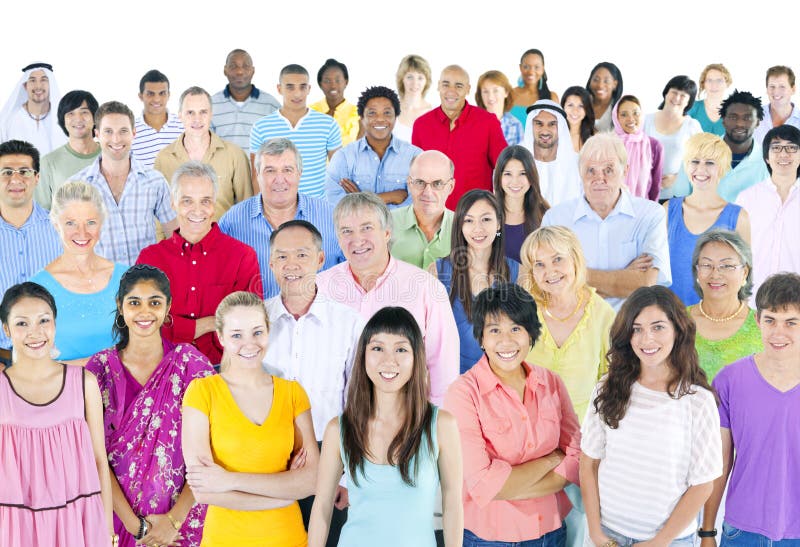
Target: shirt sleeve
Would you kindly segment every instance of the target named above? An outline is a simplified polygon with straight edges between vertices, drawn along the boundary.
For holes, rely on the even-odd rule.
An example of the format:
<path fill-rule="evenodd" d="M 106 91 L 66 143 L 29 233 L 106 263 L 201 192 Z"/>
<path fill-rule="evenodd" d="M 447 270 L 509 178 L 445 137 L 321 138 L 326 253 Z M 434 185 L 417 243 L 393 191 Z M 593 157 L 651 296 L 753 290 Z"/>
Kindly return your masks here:
<path fill-rule="evenodd" d="M 331 118 L 332 123 L 327 142 L 327 146 L 326 148 L 328 152 L 338 149 L 342 147 L 342 141 L 341 130 L 337 122 Z"/>
<path fill-rule="evenodd" d="M 233 292 L 241 290 L 251 292 L 259 296 L 263 296 L 263 289 L 259 266 L 256 252 L 250 246 L 243 244 L 244 246 L 240 260 L 239 267 L 234 283 Z"/>
<path fill-rule="evenodd" d="M 459 353 L 459 337 L 455 320 L 447 293 L 440 281 L 429 274 L 424 274 L 424 282 L 430 286 L 426 325 L 425 330 L 425 346 L 427 362 L 429 370 L 431 392 L 430 397 L 433 404 L 440 406 L 443 400 L 445 393 L 450 385 L 459 375 L 460 358 Z"/>
<path fill-rule="evenodd" d="M 158 171 L 158 189 L 154 212 L 155 216 L 162 224 L 170 222 L 178 216 L 171 206 L 171 198 L 168 183 L 162 174 Z"/>
<path fill-rule="evenodd" d="M 53 167 L 49 154 L 42 158 L 39 181 L 34 188 L 34 197 L 36 201 L 40 206 L 49 211 L 52 205 L 53 191 Z"/>
<path fill-rule="evenodd" d="M 232 185 L 234 197 L 233 202 L 235 204 L 253 196 L 253 187 L 251 182 L 250 163 L 245 153 L 237 146 L 226 142 L 226 145 L 232 149 L 233 161 Z"/>
<path fill-rule="evenodd" d="M 499 121 L 493 116 L 494 119 L 490 120 L 489 141 L 488 151 L 490 164 L 493 170 L 498 158 L 503 149 L 505 149 L 508 145 L 504 135 Z"/>
<path fill-rule="evenodd" d="M 673 185 L 673 196 L 680 197 L 688 195 L 691 191 L 691 185 L 687 176 L 683 165 L 682 164 L 679 170 L 675 181 Z"/>
<path fill-rule="evenodd" d="M 580 445 L 582 452 L 592 459 L 603 459 L 605 456 L 606 434 L 606 425 L 602 420 L 599 414 L 595 409 L 594 402 L 597 396 L 598 386 L 596 386 L 591 395 L 585 418 L 581 430 L 582 436 Z"/>
<path fill-rule="evenodd" d="M 697 393 L 686 396 L 693 397 L 692 434 L 691 463 L 687 479 L 688 484 L 692 486 L 709 482 L 722 475 L 722 457 L 719 415 L 711 392 L 699 386 L 693 386 Z"/>
<path fill-rule="evenodd" d="M 659 197 L 661 189 L 661 181 L 663 173 L 663 147 L 659 141 L 653 137 L 649 137 L 651 145 L 652 155 L 651 178 L 651 182 L 648 194 L 648 199 L 655 202 Z"/>
<path fill-rule="evenodd" d="M 256 154 L 263 141 L 263 139 L 260 134 L 259 126 L 258 121 L 251 126 L 249 146 L 250 148 L 250 154 Z"/>
<path fill-rule="evenodd" d="M 579 484 L 579 463 L 581 451 L 581 435 L 579 422 L 564 382 L 557 374 L 553 373 L 552 377 L 556 380 L 556 392 L 561 408 L 561 425 L 559 441 L 559 447 L 566 456 L 554 470 L 559 475 L 565 478 L 574 484 Z"/>
<path fill-rule="evenodd" d="M 295 418 L 311 408 L 310 402 L 306 392 L 299 382 L 294 381 L 290 381 L 293 411 L 293 415 Z"/>
<path fill-rule="evenodd" d="M 713 381 L 712 386 L 715 390 L 719 398 L 718 412 L 720 421 L 720 426 L 729 429 L 731 428 L 730 417 L 730 398 L 728 377 L 729 375 L 724 367 L 715 377 Z"/>
<path fill-rule="evenodd" d="M 339 183 L 344 178 L 352 178 L 347 171 L 347 163 L 344 152 L 341 148 L 332 157 L 326 171 L 326 198 L 328 202 L 335 206 L 346 194 L 346 193 Z"/>
<path fill-rule="evenodd" d="M 194 408 L 198 410 L 207 416 L 210 416 L 211 404 L 211 394 L 209 390 L 208 381 L 204 379 L 193 379 L 190 383 L 186 390 L 183 400 L 183 406 Z"/>
<path fill-rule="evenodd" d="M 645 253 L 653 257 L 653 267 L 658 269 L 658 275 L 657 280 L 658 284 L 665 286 L 670 286 L 672 282 L 671 275 L 666 213 L 663 207 L 651 202 L 650 210 L 644 213 L 647 217 L 644 221 L 642 246 L 639 254 Z"/>

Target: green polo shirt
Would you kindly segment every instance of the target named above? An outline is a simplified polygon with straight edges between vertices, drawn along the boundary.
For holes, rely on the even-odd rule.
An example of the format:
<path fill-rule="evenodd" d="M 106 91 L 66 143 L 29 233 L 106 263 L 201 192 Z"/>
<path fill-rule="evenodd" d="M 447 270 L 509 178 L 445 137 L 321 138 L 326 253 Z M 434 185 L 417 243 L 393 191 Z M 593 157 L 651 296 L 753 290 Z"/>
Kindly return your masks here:
<path fill-rule="evenodd" d="M 425 269 L 438 258 L 448 256 L 450 252 L 452 226 L 454 215 L 453 211 L 445 209 L 442 224 L 432 240 L 428 241 L 422 230 L 419 228 L 416 217 L 413 211 L 413 205 L 404 206 L 391 211 L 393 222 L 393 241 L 391 249 L 391 254 L 398 259 L 416 266 Z"/>

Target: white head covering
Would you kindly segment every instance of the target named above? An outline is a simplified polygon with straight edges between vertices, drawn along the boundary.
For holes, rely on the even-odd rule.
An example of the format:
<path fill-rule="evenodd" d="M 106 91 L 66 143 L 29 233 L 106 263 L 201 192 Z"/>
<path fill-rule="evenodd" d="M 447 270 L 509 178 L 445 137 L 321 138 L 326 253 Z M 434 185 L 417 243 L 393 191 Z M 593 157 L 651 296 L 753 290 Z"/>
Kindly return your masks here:
<path fill-rule="evenodd" d="M 535 160 L 542 194 L 552 207 L 562 202 L 582 196 L 583 192 L 578 166 L 578 157 L 573 148 L 570 136 L 569 128 L 565 113 L 557 102 L 547 99 L 543 99 L 538 101 L 528 109 L 528 113 L 523 140 L 523 145 L 535 156 L 533 132 L 533 120 L 545 110 L 556 117 L 558 124 L 558 141 L 556 155 L 556 159 L 550 162 Z"/>
<path fill-rule="evenodd" d="M 61 95 L 53 74 L 52 65 L 45 63 L 33 63 L 22 69 L 23 74 L 0 113 L 0 135 L 3 141 L 18 138 L 13 127 L 9 127 L 10 122 L 28 99 L 28 93 L 24 86 L 33 71 L 42 70 L 47 75 L 49 82 L 49 92 L 50 110 L 42 122 L 51 143 L 64 143 L 66 138 L 57 121 L 57 110 Z M 51 150 L 38 150 L 43 155 Z"/>

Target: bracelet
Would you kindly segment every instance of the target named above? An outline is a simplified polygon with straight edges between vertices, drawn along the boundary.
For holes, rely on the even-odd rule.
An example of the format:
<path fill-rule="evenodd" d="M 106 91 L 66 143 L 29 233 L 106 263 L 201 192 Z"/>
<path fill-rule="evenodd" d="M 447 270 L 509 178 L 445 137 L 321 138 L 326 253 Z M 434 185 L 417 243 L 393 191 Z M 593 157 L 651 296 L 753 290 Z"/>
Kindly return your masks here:
<path fill-rule="evenodd" d="M 138 534 L 133 537 L 137 540 L 142 539 L 148 532 L 150 527 L 149 523 L 143 516 L 139 516 L 139 527 Z"/>
<path fill-rule="evenodd" d="M 111 543 L 112 547 L 118 547 L 119 545 L 119 535 L 117 534 L 111 534 Z"/>
<path fill-rule="evenodd" d="M 711 530 L 704 530 L 700 527 L 697 531 L 697 533 L 698 537 L 703 538 L 713 538 L 717 536 L 717 530 L 718 529 L 714 528 Z"/>
<path fill-rule="evenodd" d="M 600 546 L 601 547 L 618 547 L 618 545 L 617 541 L 613 539 L 609 539 L 607 542 Z"/>
<path fill-rule="evenodd" d="M 181 523 L 174 518 L 168 511 L 166 515 L 172 526 L 175 530 L 175 531 L 179 531 L 181 529 L 182 523 Z"/>

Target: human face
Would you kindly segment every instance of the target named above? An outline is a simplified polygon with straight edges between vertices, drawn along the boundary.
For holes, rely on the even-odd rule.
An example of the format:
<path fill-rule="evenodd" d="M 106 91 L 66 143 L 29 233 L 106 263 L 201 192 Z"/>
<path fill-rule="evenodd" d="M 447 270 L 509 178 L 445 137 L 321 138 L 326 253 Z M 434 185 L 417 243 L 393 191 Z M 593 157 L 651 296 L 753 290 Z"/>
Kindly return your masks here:
<path fill-rule="evenodd" d="M 679 112 L 683 113 L 688 104 L 690 98 L 689 94 L 684 91 L 674 88 L 670 88 L 667 93 L 664 99 L 665 104 L 665 108 L 668 106 Z"/>
<path fill-rule="evenodd" d="M 395 393 L 401 390 L 408 382 L 411 377 L 414 364 L 414 352 L 409 340 L 404 336 L 380 332 L 372 336 L 366 346 L 365 359 L 365 366 L 368 377 L 379 392 L 388 393 Z"/>
<path fill-rule="evenodd" d="M 637 133 L 641 127 L 641 108 L 636 103 L 628 101 L 620 104 L 617 113 L 619 122 L 623 130 L 628 134 Z"/>
<path fill-rule="evenodd" d="M 84 201 L 72 201 L 65 205 L 57 220 L 59 233 L 66 253 L 76 255 L 92 253 L 95 246 L 101 235 L 102 222 L 100 214 L 94 204 Z"/>
<path fill-rule="evenodd" d="M 364 108 L 362 119 L 362 123 L 366 136 L 369 141 L 378 142 L 387 142 L 391 140 L 392 132 L 395 125 L 396 115 L 392 101 L 384 97 L 376 97 L 367 101 Z"/>
<path fill-rule="evenodd" d="M 260 369 L 267 350 L 269 333 L 266 322 L 265 311 L 263 307 L 235 306 L 224 315 L 222 331 L 217 333 L 226 356 L 229 357 L 231 366 L 243 369 Z"/>
<path fill-rule="evenodd" d="M 758 322 L 761 332 L 765 353 L 768 357 L 774 360 L 785 360 L 796 364 L 800 355 L 800 309 L 795 305 L 791 305 L 784 309 L 778 310 L 762 310 L 758 315 Z"/>
<path fill-rule="evenodd" d="M 503 312 L 495 316 L 487 316 L 482 333 L 481 343 L 488 358 L 491 367 L 495 374 L 504 375 L 511 373 L 518 372 L 532 345 L 530 336 L 524 327 L 515 323 Z"/>
<path fill-rule="evenodd" d="M 347 86 L 348 82 L 344 75 L 343 71 L 339 68 L 329 68 L 322 74 L 321 87 L 328 104 L 338 104 L 344 100 L 344 91 Z"/>
<path fill-rule="evenodd" d="M 795 87 L 790 85 L 788 75 L 784 74 L 776 76 L 771 76 L 767 81 L 767 94 L 770 100 L 770 105 L 777 107 L 788 107 L 791 103 L 791 98 L 795 91 Z"/>
<path fill-rule="evenodd" d="M 146 337 L 158 335 L 169 310 L 170 305 L 165 294 L 150 280 L 143 280 L 136 283 L 128 293 L 123 296 L 120 311 L 129 330 L 131 337 Z"/>
<path fill-rule="evenodd" d="M 505 101 L 508 94 L 504 87 L 490 80 L 488 80 L 483 83 L 480 90 L 482 99 L 487 111 L 501 116 L 504 112 Z"/>
<path fill-rule="evenodd" d="M 211 122 L 212 114 L 211 104 L 208 98 L 203 94 L 197 95 L 187 95 L 182 102 L 180 116 L 183 125 L 187 134 L 197 136 L 204 136 L 208 134 Z"/>
<path fill-rule="evenodd" d="M 697 280 L 702 292 L 703 299 L 738 300 L 738 292 L 745 282 L 748 274 L 747 266 L 743 265 L 741 258 L 731 246 L 720 242 L 712 241 L 703 246 L 699 254 L 697 265 Z"/>
<path fill-rule="evenodd" d="M 510 159 L 506 164 L 501 173 L 501 186 L 506 195 L 506 199 L 513 198 L 517 198 L 522 199 L 531 187 L 523 163 L 516 159 Z"/>
<path fill-rule="evenodd" d="M 34 360 L 49 359 L 51 350 L 54 344 L 55 336 L 55 321 L 52 310 L 45 300 L 32 297 L 22 297 L 9 309 L 8 324 L 3 326 L 5 333 L 11 340 L 15 351 L 29 359 Z"/>
<path fill-rule="evenodd" d="M 296 204 L 299 184 L 301 173 L 298 168 L 295 153 L 288 150 L 279 155 L 262 155 L 258 179 L 263 201 L 267 206 L 277 208 L 287 207 Z"/>
<path fill-rule="evenodd" d="M 409 172 L 408 183 L 408 191 L 411 196 L 413 207 L 418 216 L 433 217 L 444 213 L 446 199 L 452 193 L 454 184 L 450 171 L 450 166 L 446 158 L 437 155 L 423 154 L 415 160 Z M 434 188 L 435 183 L 445 184 L 438 189 Z"/>
<path fill-rule="evenodd" d="M 215 206 L 215 198 L 213 184 L 207 177 L 187 175 L 183 175 L 177 182 L 180 189 L 180 194 L 177 201 L 173 201 L 173 208 L 177 213 L 177 218 L 181 236 L 192 244 L 199 242 L 210 232 L 214 218 Z"/>
<path fill-rule="evenodd" d="M 473 204 L 467 211 L 464 217 L 461 229 L 468 246 L 472 250 L 478 251 L 483 250 L 487 251 L 490 250 L 500 228 L 495 208 L 486 199 L 480 199 Z"/>
<path fill-rule="evenodd" d="M 557 252 L 548 245 L 542 244 L 535 250 L 532 262 L 532 273 L 535 283 L 542 292 L 555 296 L 560 296 L 570 292 L 574 293 L 574 286 L 576 277 L 575 270 L 575 264 L 570 255 L 565 253 Z"/>
<path fill-rule="evenodd" d="M 167 82 L 146 82 L 144 86 L 144 91 L 138 94 L 138 95 L 144 106 L 144 114 L 150 116 L 162 116 L 166 114 L 167 105 L 170 95 L 169 87 Z"/>
<path fill-rule="evenodd" d="M 579 125 L 586 115 L 585 109 L 581 97 L 576 95 L 569 95 L 564 102 L 564 108 L 569 125 L 574 126 Z"/>
<path fill-rule="evenodd" d="M 662 309 L 654 304 L 644 308 L 634 320 L 632 327 L 631 348 L 640 361 L 641 369 L 654 369 L 662 366 L 666 366 L 675 341 L 675 327 Z"/>
<path fill-rule="evenodd" d="M 448 115 L 456 115 L 461 112 L 465 104 L 466 97 L 471 88 L 467 74 L 460 70 L 450 70 L 442 71 L 438 87 L 440 95 L 442 110 Z"/>
<path fill-rule="evenodd" d="M 91 138 L 94 125 L 93 116 L 85 100 L 81 105 L 75 109 L 64 114 L 64 121 L 70 138 L 77 139 L 82 139 Z"/>
<path fill-rule="evenodd" d="M 625 179 L 626 170 L 615 156 L 608 154 L 585 162 L 581 165 L 584 191 L 585 196 L 592 209 L 598 211 L 610 211 L 618 199 Z"/>
<path fill-rule="evenodd" d="M 356 272 L 376 272 L 383 269 L 389 257 L 389 249 L 388 245 L 391 235 L 389 230 L 382 227 L 377 213 L 366 209 L 362 209 L 346 215 L 339 217 L 337 235 L 339 244 L 352 270 Z"/>
<path fill-rule="evenodd" d="M 723 125 L 725 129 L 725 138 L 734 144 L 743 144 L 749 141 L 753 136 L 755 130 L 759 122 L 755 108 L 748 104 L 740 103 L 735 103 L 728 106 L 726 114 L 722 119 Z"/>
<path fill-rule="evenodd" d="M 800 152 L 796 143 L 783 139 L 774 138 L 770 144 L 767 161 L 771 167 L 773 175 L 786 176 L 796 178 L 800 164 Z M 785 147 L 790 147 L 794 149 L 794 152 L 788 152 Z"/>
<path fill-rule="evenodd" d="M 557 146 L 558 142 L 558 122 L 555 115 L 545 111 L 541 111 L 533 120 L 533 131 L 535 147 L 543 149 L 551 149 Z"/>
<path fill-rule="evenodd" d="M 706 93 L 713 96 L 724 92 L 727 87 L 727 83 L 724 74 L 718 70 L 712 69 L 707 72 L 705 80 L 701 83 Z"/>
<path fill-rule="evenodd" d="M 596 101 L 601 103 L 610 102 L 617 87 L 618 82 L 612 75 L 608 69 L 601 67 L 592 74 L 589 86 L 590 90 L 593 94 Z"/>
<path fill-rule="evenodd" d="M 545 71 L 544 62 L 540 55 L 531 53 L 525 56 L 519 66 L 522 79 L 523 79 L 524 84 L 530 86 L 537 85 Z M 550 97 L 544 97 L 548 99 Z"/>
<path fill-rule="evenodd" d="M 282 295 L 287 296 L 312 293 L 315 286 L 316 274 L 324 264 L 324 252 L 315 244 L 311 233 L 306 229 L 299 227 L 293 227 L 280 231 L 275 238 L 270 251 L 269 265 L 275 277 Z"/>
<path fill-rule="evenodd" d="M 29 74 L 27 81 L 23 84 L 26 90 L 29 102 L 39 104 L 44 104 L 49 102 L 49 93 L 50 89 L 48 77 L 44 70 L 34 70 Z"/>
<path fill-rule="evenodd" d="M 129 117 L 123 114 L 112 113 L 114 114 L 106 114 L 100 121 L 100 125 L 96 129 L 96 135 L 100 144 L 103 157 L 103 160 L 107 158 L 113 161 L 121 161 L 126 159 L 130 156 L 131 146 L 135 133 Z"/>
<path fill-rule="evenodd" d="M 715 192 L 720 179 L 720 167 L 716 160 L 709 158 L 701 158 L 697 157 L 691 159 L 688 163 L 688 175 L 693 188 L 697 190 L 709 189 Z"/>
<path fill-rule="evenodd" d="M 39 179 L 39 174 L 35 173 L 32 177 L 28 178 L 24 177 L 19 173 L 15 171 L 8 180 L 0 175 L 0 204 L 4 208 L 15 208 L 28 206 L 33 198 L 34 190 Z M 33 159 L 27 155 L 15 154 L 0 156 L 0 170 L 5 169 L 17 170 L 22 168 L 33 170 Z"/>
<path fill-rule="evenodd" d="M 423 73 L 415 71 L 408 71 L 403 78 L 405 93 L 412 96 L 417 95 L 421 95 L 427 83 L 427 79 Z"/>
<path fill-rule="evenodd" d="M 307 107 L 307 99 L 311 89 L 309 83 L 307 75 L 301 74 L 286 74 L 281 77 L 278 87 L 278 93 L 283 97 L 283 107 L 292 110 L 305 110 Z"/>
<path fill-rule="evenodd" d="M 254 67 L 251 57 L 245 53 L 238 53 L 230 55 L 224 68 L 223 72 L 229 83 L 230 88 L 237 91 L 244 91 L 249 89 L 254 73 Z"/>

